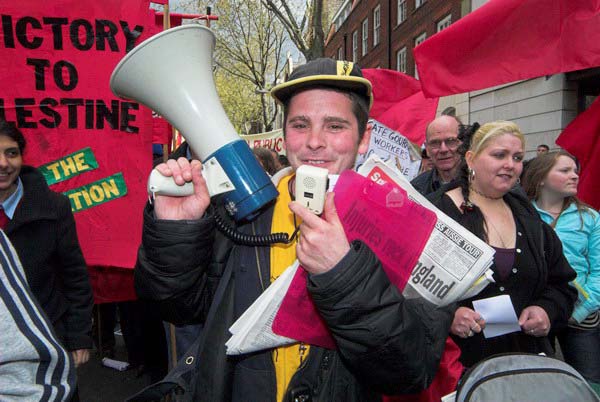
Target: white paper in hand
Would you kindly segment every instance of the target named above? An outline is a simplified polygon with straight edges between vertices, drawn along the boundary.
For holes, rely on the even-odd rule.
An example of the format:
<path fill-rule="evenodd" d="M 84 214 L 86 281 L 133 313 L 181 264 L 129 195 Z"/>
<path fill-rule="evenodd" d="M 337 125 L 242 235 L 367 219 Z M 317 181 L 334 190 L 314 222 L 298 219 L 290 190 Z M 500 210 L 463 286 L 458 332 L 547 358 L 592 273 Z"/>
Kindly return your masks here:
<path fill-rule="evenodd" d="M 297 342 L 296 340 L 274 334 L 272 330 L 272 323 L 295 274 L 299 266 L 297 259 L 293 264 L 284 271 L 238 319 L 229 329 L 233 336 L 226 342 L 227 354 L 232 355 L 244 354 L 285 345 Z"/>
<path fill-rule="evenodd" d="M 514 307 L 508 294 L 473 301 L 473 307 L 486 321 L 484 330 L 483 330 L 485 338 L 490 338 L 521 330 Z"/>

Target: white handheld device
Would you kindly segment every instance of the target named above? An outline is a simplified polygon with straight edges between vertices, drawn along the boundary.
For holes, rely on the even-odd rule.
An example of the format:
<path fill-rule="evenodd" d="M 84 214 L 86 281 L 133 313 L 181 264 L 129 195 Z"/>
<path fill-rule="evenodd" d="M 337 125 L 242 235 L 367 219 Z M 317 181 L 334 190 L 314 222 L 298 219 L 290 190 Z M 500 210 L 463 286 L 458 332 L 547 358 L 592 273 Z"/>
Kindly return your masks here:
<path fill-rule="evenodd" d="M 310 210 L 317 215 L 322 214 L 328 185 L 328 170 L 310 165 L 302 165 L 296 170 L 295 191 L 296 201 Z"/>

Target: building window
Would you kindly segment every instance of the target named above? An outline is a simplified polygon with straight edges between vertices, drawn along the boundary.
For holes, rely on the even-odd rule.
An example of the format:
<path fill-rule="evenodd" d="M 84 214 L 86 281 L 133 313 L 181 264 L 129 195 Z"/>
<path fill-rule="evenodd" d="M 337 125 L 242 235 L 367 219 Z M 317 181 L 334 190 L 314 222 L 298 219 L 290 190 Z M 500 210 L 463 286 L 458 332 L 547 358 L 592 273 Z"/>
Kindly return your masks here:
<path fill-rule="evenodd" d="M 362 54 L 363 56 L 367 54 L 368 50 L 368 18 L 362 22 Z"/>
<path fill-rule="evenodd" d="M 439 32 L 448 27 L 451 25 L 451 14 L 449 14 L 437 23 L 437 32 Z"/>
<path fill-rule="evenodd" d="M 406 0 L 398 0 L 397 7 L 397 25 L 398 25 L 404 21 L 405 21 L 407 17 Z"/>
<path fill-rule="evenodd" d="M 425 32 L 415 38 L 415 47 L 417 46 L 424 41 L 425 41 L 426 37 L 427 37 Z M 420 78 L 418 76 L 417 66 L 415 62 L 415 67 L 414 71 L 415 71 L 414 75 L 416 79 Z"/>
<path fill-rule="evenodd" d="M 419 8 L 420 7 L 424 4 L 426 0 L 415 0 L 415 9 Z"/>
<path fill-rule="evenodd" d="M 336 32 L 339 30 L 348 17 L 352 10 L 352 5 L 351 1 L 347 0 L 346 0 L 340 8 L 338 12 L 336 14 L 333 19 Z"/>
<path fill-rule="evenodd" d="M 374 9 L 373 14 L 373 21 L 374 19 L 373 28 L 373 45 L 376 46 L 379 44 L 380 40 L 380 5 L 379 5 Z"/>
<path fill-rule="evenodd" d="M 355 64 L 358 60 L 358 32 L 356 31 L 354 31 L 352 35 L 352 60 Z"/>
<path fill-rule="evenodd" d="M 404 47 L 396 52 L 396 70 L 400 72 L 405 73 L 407 72 L 407 66 L 406 55 L 407 51 L 406 47 Z"/>
<path fill-rule="evenodd" d="M 338 54 L 337 59 L 340 60 L 344 60 L 343 52 L 343 48 L 341 47 L 339 48 L 338 49 Z"/>

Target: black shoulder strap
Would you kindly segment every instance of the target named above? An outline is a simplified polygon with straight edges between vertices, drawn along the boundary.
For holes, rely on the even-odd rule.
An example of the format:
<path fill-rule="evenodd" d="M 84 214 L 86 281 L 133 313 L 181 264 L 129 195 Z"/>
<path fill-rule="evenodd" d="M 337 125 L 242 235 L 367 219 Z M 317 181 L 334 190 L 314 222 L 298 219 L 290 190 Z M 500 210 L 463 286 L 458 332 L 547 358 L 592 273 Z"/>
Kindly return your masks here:
<path fill-rule="evenodd" d="M 201 334 L 179 361 L 174 369 L 161 381 L 151 385 L 127 399 L 127 402 L 144 402 L 157 401 L 170 394 L 183 394 L 177 400 L 182 402 L 198 400 L 194 396 L 202 395 L 202 401 L 217 402 L 231 399 L 227 394 L 231 375 L 215 376 L 213 372 L 231 373 L 228 365 L 223 335 L 233 323 L 234 309 L 234 282 L 232 273 L 233 269 L 232 263 L 228 265 L 221 279 L 210 308 L 204 328 Z M 221 339 L 218 345 L 211 341 L 215 339 Z M 199 363 L 202 356 L 202 364 Z"/>

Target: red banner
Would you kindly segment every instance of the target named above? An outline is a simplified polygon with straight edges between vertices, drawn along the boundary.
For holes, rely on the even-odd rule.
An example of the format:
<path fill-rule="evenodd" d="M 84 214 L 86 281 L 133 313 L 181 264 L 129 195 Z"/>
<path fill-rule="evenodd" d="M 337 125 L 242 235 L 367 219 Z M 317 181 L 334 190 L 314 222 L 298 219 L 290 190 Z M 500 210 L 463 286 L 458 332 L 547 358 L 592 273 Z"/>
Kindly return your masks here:
<path fill-rule="evenodd" d="M 425 133 L 428 123 L 433 120 L 435 116 L 439 98 L 424 98 L 419 81 L 407 75 L 396 71 L 384 69 L 362 69 L 364 76 L 372 83 L 374 102 L 369 116 L 401 134 L 413 143 L 420 145 L 425 141 Z"/>
<path fill-rule="evenodd" d="M 425 41 L 413 50 L 424 93 L 431 97 L 466 92 L 524 79 L 600 66 L 600 0 L 490 0 L 486 4 Z"/>
<path fill-rule="evenodd" d="M 64 0 L 57 2 L 35 0 L 3 1 L 0 46 L 0 69 L 4 84 L 0 96 L 0 116 L 15 123 L 24 133 L 28 141 L 24 163 L 39 167 L 54 191 L 63 192 L 69 197 L 76 220 L 79 238 L 87 264 L 133 268 L 137 250 L 141 238 L 142 212 L 146 197 L 146 180 L 152 164 L 151 140 L 152 136 L 151 111 L 135 102 L 118 99 L 109 89 L 109 78 L 114 68 L 127 52 L 149 35 L 150 27 L 154 24 L 147 0 L 112 0 L 94 1 Z"/>
<path fill-rule="evenodd" d="M 565 128 L 556 141 L 556 143 L 575 156 L 579 161 L 581 165 L 578 189 L 578 197 L 598 210 L 600 209 L 600 179 L 599 175 L 600 169 L 600 97 L 598 97 L 590 107 L 578 116 Z"/>

